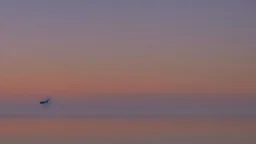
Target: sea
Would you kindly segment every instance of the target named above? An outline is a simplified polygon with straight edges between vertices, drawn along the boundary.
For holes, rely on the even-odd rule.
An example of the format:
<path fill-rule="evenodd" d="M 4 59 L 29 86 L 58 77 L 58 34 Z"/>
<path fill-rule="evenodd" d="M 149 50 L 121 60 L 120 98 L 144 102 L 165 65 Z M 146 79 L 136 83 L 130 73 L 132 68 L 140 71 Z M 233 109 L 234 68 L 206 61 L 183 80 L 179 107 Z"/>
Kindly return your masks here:
<path fill-rule="evenodd" d="M 0 144 L 256 144 L 256 119 L 252 117 L 245 117 L 241 116 L 235 117 L 201 117 L 197 116 L 181 117 L 24 117 L 12 117 L 4 116 L 0 118 Z"/>

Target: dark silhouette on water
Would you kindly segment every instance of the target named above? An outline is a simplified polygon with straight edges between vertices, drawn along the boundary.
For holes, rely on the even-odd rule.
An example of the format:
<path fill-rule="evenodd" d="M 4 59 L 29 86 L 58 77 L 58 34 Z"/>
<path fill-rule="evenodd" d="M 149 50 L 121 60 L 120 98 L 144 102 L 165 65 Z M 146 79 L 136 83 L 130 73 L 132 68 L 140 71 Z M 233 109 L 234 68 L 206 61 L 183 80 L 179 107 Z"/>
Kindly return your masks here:
<path fill-rule="evenodd" d="M 49 98 L 43 101 L 40 101 L 40 105 L 44 106 L 42 107 L 46 107 L 50 105 L 51 105 L 51 99 Z"/>
<path fill-rule="evenodd" d="M 48 104 L 50 100 L 51 99 L 48 99 L 44 101 L 40 101 L 40 104 Z"/>

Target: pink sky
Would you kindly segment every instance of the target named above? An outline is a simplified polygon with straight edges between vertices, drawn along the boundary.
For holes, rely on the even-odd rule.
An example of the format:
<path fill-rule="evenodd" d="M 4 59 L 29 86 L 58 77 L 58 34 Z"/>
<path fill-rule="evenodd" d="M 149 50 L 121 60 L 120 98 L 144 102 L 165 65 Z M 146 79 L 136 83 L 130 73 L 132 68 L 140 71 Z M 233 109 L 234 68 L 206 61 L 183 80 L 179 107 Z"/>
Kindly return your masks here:
<path fill-rule="evenodd" d="M 1 67 L 0 76 L 0 93 L 16 93 L 20 94 L 27 93 L 39 94 L 48 93 L 169 93 L 256 93 L 256 68 L 255 19 L 251 14 L 256 12 L 251 9 L 249 1 L 245 1 L 242 8 L 237 1 L 230 1 L 225 5 L 221 2 L 205 2 L 198 0 L 197 4 L 186 2 L 156 2 L 148 1 L 146 5 L 142 5 L 143 0 L 138 2 L 132 1 L 128 3 L 116 2 L 111 3 L 105 2 L 64 2 L 57 5 L 52 2 L 33 2 L 29 1 L 21 3 L 17 1 L 13 3 L 5 1 L 0 3 L 5 9 L 1 10 L 0 18 L 4 20 L 0 27 L 0 63 Z"/>

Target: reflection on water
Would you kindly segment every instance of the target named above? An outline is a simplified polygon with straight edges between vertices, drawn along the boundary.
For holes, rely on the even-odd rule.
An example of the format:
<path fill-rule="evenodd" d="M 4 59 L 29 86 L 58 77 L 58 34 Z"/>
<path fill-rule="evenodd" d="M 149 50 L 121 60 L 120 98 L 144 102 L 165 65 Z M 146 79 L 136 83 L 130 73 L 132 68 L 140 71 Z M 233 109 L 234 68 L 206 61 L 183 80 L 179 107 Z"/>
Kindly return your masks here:
<path fill-rule="evenodd" d="M 232 144 L 256 144 L 256 123 L 255 119 L 240 119 L 236 118 L 232 119 L 196 119 L 188 118 L 190 119 L 182 118 L 178 119 L 164 118 L 127 118 L 129 119 L 121 118 L 0 118 L 0 143 L 9 144 L 79 144 L 172 144 Z"/>

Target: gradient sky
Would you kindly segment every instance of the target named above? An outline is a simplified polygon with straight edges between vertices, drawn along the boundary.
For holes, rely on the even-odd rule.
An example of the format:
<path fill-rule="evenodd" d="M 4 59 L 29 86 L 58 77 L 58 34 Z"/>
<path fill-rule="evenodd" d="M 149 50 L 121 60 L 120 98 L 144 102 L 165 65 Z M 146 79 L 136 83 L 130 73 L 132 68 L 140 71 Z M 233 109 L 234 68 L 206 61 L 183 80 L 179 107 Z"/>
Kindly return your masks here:
<path fill-rule="evenodd" d="M 179 0 L 129 0 L 125 1 L 117 0 L 8 0 L 0 0 L 0 7 L 0 87 L 1 99 L 6 96 L 16 98 L 23 94 L 39 95 L 50 94 L 59 95 L 63 94 L 74 95 L 93 94 L 105 94 L 116 93 L 127 94 L 146 93 L 150 94 L 163 93 L 181 93 L 194 94 L 198 93 L 217 94 L 256 94 L 256 21 L 255 17 L 256 11 L 256 3 L 252 0 Z M 157 100 L 156 98 L 150 102 Z"/>
<path fill-rule="evenodd" d="M 256 3 L 251 0 L 213 0 L 209 1 L 199 0 L 190 1 L 186 0 L 169 1 L 161 0 L 156 1 L 150 0 L 131 0 L 127 1 L 111 0 L 74 0 L 70 1 L 66 0 L 45 1 L 37 0 L 1 0 L 0 5 L 1 30 L 0 37 L 0 58 L 1 70 L 0 91 L 4 93 L 64 93 L 68 92 L 75 93 L 136 93 L 140 92 L 149 93 L 256 93 L 256 51 L 255 47 L 256 29 L 255 9 Z"/>

